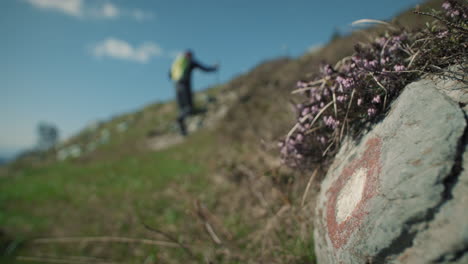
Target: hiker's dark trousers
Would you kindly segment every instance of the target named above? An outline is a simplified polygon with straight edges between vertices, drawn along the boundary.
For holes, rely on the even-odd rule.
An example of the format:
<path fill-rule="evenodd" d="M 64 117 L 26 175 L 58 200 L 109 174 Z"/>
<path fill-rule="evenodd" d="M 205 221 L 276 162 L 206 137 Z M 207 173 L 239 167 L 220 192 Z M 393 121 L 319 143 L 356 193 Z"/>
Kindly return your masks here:
<path fill-rule="evenodd" d="M 176 85 L 177 101 L 179 108 L 179 112 L 178 121 L 180 130 L 183 135 L 187 134 L 185 123 L 185 118 L 192 114 L 193 112 L 193 106 L 192 93 L 191 89 L 190 84 L 179 82 L 177 82 Z"/>

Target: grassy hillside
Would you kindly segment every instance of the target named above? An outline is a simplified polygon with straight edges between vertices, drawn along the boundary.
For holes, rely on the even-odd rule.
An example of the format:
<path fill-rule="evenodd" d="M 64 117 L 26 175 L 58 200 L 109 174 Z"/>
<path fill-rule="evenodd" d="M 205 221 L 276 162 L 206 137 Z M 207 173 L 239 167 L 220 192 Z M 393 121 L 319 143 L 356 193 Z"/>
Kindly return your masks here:
<path fill-rule="evenodd" d="M 314 263 L 311 219 L 313 215 L 313 198 L 318 189 L 312 178 L 320 178 L 325 168 L 318 163 L 304 171 L 293 171 L 281 165 L 278 155 L 277 140 L 286 134 L 294 121 L 294 113 L 288 102 L 296 100 L 290 93 L 297 80 L 310 79 L 323 61 L 334 63 L 352 53 L 354 45 L 385 29 L 376 27 L 335 39 L 318 51 L 296 59 L 280 58 L 261 63 L 251 71 L 225 84 L 211 88 L 197 95 L 198 105 L 208 106 L 208 115 L 190 121 L 196 131 L 183 141 L 177 137 L 173 121 L 177 113 L 174 102 L 152 104 L 138 112 L 126 114 L 88 128 L 56 149 L 40 155 L 26 156 L 0 172 L 0 245 L 5 261 L 22 263 L 150 263 Z M 412 27 L 422 26 L 428 18 L 404 13 L 394 23 Z M 62 150 L 80 148 L 80 155 L 58 159 Z M 428 8 L 439 6 L 441 1 L 431 1 Z M 197 129 L 197 124 L 202 122 L 204 127 Z M 208 102 L 210 96 L 217 100 Z"/>

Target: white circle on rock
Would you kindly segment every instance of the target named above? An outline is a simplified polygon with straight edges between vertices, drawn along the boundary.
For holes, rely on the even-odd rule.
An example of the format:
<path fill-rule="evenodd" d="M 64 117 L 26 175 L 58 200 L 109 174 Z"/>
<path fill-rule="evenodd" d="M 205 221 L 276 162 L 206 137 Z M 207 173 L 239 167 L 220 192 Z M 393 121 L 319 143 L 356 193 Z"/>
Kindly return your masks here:
<path fill-rule="evenodd" d="M 345 185 L 341 190 L 338 196 L 335 210 L 336 216 L 338 223 L 342 222 L 351 215 L 357 205 L 361 201 L 365 185 L 367 174 L 367 168 L 360 168 L 356 170 L 348 180 Z"/>

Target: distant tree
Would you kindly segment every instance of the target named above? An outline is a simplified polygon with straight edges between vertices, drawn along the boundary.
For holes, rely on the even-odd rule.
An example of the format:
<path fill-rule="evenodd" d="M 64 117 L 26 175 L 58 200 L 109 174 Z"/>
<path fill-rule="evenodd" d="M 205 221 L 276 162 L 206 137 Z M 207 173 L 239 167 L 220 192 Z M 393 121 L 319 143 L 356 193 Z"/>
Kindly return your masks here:
<path fill-rule="evenodd" d="M 57 127 L 53 124 L 44 122 L 40 122 L 37 127 L 38 139 L 37 145 L 37 149 L 42 151 L 47 150 L 54 146 L 58 141 L 59 137 L 59 131 Z"/>

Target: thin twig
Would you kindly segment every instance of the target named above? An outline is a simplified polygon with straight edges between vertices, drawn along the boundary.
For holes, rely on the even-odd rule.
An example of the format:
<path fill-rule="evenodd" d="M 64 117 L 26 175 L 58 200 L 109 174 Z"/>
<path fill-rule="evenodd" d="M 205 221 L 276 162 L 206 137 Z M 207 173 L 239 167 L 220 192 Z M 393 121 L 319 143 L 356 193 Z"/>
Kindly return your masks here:
<path fill-rule="evenodd" d="M 199 218 L 203 221 L 204 226 L 211 238 L 215 243 L 219 245 L 223 244 L 221 240 L 214 230 L 213 226 L 211 225 L 210 220 L 215 224 L 217 224 L 221 231 L 225 235 L 229 237 L 231 236 L 228 231 L 223 232 L 223 228 L 221 224 L 215 219 L 214 220 L 214 215 L 211 214 L 199 200 L 196 200 L 195 203 L 196 214 L 197 214 Z"/>
<path fill-rule="evenodd" d="M 415 54 L 415 53 L 411 47 L 410 45 L 406 44 L 403 45 L 408 49 L 409 49 L 409 50 L 411 54 Z"/>
<path fill-rule="evenodd" d="M 335 118 L 337 118 L 337 109 L 336 96 L 334 91 L 332 95 L 333 99 L 334 109 L 335 114 Z"/>
<path fill-rule="evenodd" d="M 123 237 L 119 237 L 104 236 L 100 237 L 71 237 L 49 238 L 40 238 L 29 241 L 31 243 L 37 244 L 58 243 L 80 243 L 101 242 L 105 242 L 126 243 L 136 243 L 150 245 L 155 245 L 169 247 L 178 247 L 178 244 L 166 241 L 162 241 L 146 239 L 142 239 Z"/>
<path fill-rule="evenodd" d="M 40 257 L 27 256 L 20 256 L 16 257 L 16 260 L 22 261 L 37 262 L 47 263 L 68 264 L 115 264 L 118 262 L 112 262 L 96 261 L 92 261 L 89 259 L 84 261 L 80 260 L 63 258 Z"/>
<path fill-rule="evenodd" d="M 322 154 L 322 156 L 323 158 L 326 154 L 335 143 L 335 141 L 332 141 L 331 143 Z"/>
<path fill-rule="evenodd" d="M 308 130 L 308 131 L 305 132 L 306 135 L 311 133 L 315 132 L 315 131 L 320 129 L 324 127 L 322 126 L 318 127 L 316 127 Z"/>
<path fill-rule="evenodd" d="M 380 24 L 388 26 L 393 26 L 389 23 L 384 21 L 372 19 L 360 19 L 351 23 L 351 25 L 355 25 L 367 23 L 378 24 Z"/>
<path fill-rule="evenodd" d="M 355 87 L 352 91 L 349 103 L 348 105 L 346 114 L 344 119 L 343 122 L 342 128 L 341 128 L 339 140 L 341 141 L 343 135 L 345 124 L 346 126 L 346 122 L 349 112 L 353 99 L 355 92 Z"/>
<path fill-rule="evenodd" d="M 142 221 L 142 225 L 148 230 L 161 235 L 168 239 L 169 240 L 177 244 L 183 249 L 184 249 L 189 256 L 193 258 L 194 256 L 193 252 L 185 245 L 178 241 L 176 238 L 169 234 L 165 232 L 154 228 L 150 226 L 143 222 Z"/>
<path fill-rule="evenodd" d="M 380 87 L 385 91 L 385 95 L 384 100 L 383 109 L 386 109 L 387 94 L 388 94 L 387 90 L 377 79 L 372 73 L 371 75 L 376 82 L 379 86 Z"/>
<path fill-rule="evenodd" d="M 311 127 L 320 116 L 329 106 L 333 104 L 333 101 L 330 102 L 319 111 L 311 123 L 310 126 Z M 312 117 L 312 114 L 309 114 L 305 116 L 301 119 L 300 118 L 300 123 L 304 122 L 306 119 Z"/>
<path fill-rule="evenodd" d="M 413 11 L 413 13 L 421 15 L 429 16 L 434 18 L 445 23 L 446 24 L 451 26 L 457 29 L 466 32 L 464 33 L 468 33 L 468 30 L 455 24 L 448 21 L 436 15 L 429 13 L 421 12 L 417 11 Z"/>
<path fill-rule="evenodd" d="M 399 47 L 398 49 L 406 53 L 407 55 L 412 56 L 413 54 L 409 51 L 402 47 Z"/>
<path fill-rule="evenodd" d="M 385 48 L 386 48 L 391 39 L 392 38 L 388 38 L 384 44 L 381 51 L 380 56 L 383 57 L 385 52 Z"/>
<path fill-rule="evenodd" d="M 298 123 L 296 123 L 293 127 L 288 133 L 286 137 L 286 141 L 288 140 L 295 131 L 298 127 L 299 129 L 300 124 Z"/>
<path fill-rule="evenodd" d="M 351 58 L 353 56 L 349 56 L 345 57 L 339 61 L 335 64 L 334 69 L 338 69 L 338 67 L 340 67 L 344 62 L 345 61 Z"/>
<path fill-rule="evenodd" d="M 324 79 L 321 79 L 319 80 L 307 83 L 307 87 L 294 90 L 291 93 L 293 94 L 302 92 L 310 90 L 317 87 L 313 86 L 322 82 L 324 83 Z"/>
<path fill-rule="evenodd" d="M 222 243 L 222 242 L 217 235 L 212 227 L 209 222 L 205 221 L 204 225 L 208 233 L 212 239 L 216 244 L 221 245 Z"/>
<path fill-rule="evenodd" d="M 301 207 L 304 207 L 305 200 L 307 196 L 309 190 L 312 182 L 316 175 L 317 175 L 318 169 L 319 168 L 315 169 L 308 181 L 306 188 L 302 197 L 301 203 Z"/>
<path fill-rule="evenodd" d="M 407 68 L 410 69 L 416 57 L 419 55 L 420 51 L 418 51 L 412 56 Z"/>

